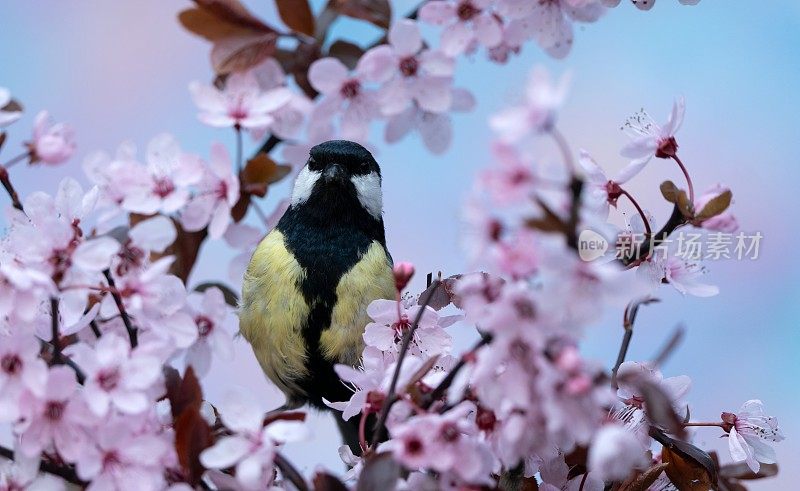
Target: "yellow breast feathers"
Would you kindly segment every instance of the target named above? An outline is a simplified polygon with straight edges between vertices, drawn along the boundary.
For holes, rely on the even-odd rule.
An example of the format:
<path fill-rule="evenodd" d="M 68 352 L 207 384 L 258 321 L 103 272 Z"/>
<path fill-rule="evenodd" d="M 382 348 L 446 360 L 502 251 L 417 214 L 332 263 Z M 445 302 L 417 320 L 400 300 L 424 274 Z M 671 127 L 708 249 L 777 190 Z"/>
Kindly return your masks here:
<path fill-rule="evenodd" d="M 377 242 L 372 242 L 364 255 L 340 280 L 336 290 L 337 300 L 332 312 L 330 329 L 323 331 L 320 340 L 320 347 L 327 360 L 353 365 L 357 364 L 363 349 L 362 335 L 365 327 L 370 321 L 366 309 L 370 302 L 378 298 L 387 299 L 394 298 L 395 292 L 394 279 L 389 260 L 383 247 Z"/>
<path fill-rule="evenodd" d="M 309 308 L 299 288 L 306 273 L 294 257 L 285 247 L 283 233 L 273 229 L 261 242 L 256 250 L 244 277 L 242 299 L 242 307 L 240 311 L 240 332 L 251 344 L 255 355 L 265 373 L 284 393 L 301 395 L 305 393 L 296 382 L 307 374 L 306 361 L 307 355 L 301 329 L 309 314 Z"/>
<path fill-rule="evenodd" d="M 287 395 L 305 396 L 305 392 L 298 384 L 308 373 L 306 363 L 308 357 L 302 330 L 311 310 L 299 288 L 308 273 L 285 247 L 283 233 L 274 229 L 259 243 L 245 275 L 240 316 L 240 332 L 250 343 L 265 374 Z M 321 333 L 320 348 L 324 357 L 333 363 L 344 363 L 355 365 L 359 360 L 363 346 L 362 334 L 369 319 L 365 310 L 371 301 L 380 298 L 394 298 L 394 280 L 389 260 L 382 246 L 377 242 L 373 242 L 358 262 L 340 278 L 336 290 L 336 302 L 332 310 L 330 327 Z"/>

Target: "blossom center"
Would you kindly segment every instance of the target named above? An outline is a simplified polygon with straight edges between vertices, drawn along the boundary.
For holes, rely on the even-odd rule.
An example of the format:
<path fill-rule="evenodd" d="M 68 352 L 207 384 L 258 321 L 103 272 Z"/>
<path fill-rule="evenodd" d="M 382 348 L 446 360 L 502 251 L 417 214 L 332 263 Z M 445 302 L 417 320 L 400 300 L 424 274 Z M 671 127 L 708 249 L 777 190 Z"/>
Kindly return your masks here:
<path fill-rule="evenodd" d="M 0 367 L 2 371 L 9 375 L 14 375 L 20 371 L 22 367 L 22 360 L 18 355 L 14 354 L 5 354 L 0 361 Z"/>
<path fill-rule="evenodd" d="M 167 178 L 157 178 L 155 181 L 153 190 L 154 194 L 155 194 L 161 198 L 164 198 L 168 196 L 175 190 L 175 186 L 171 180 Z"/>
<path fill-rule="evenodd" d="M 118 255 L 120 262 L 117 267 L 116 270 L 118 276 L 124 276 L 132 269 L 141 265 L 145 256 L 145 252 L 141 249 L 135 246 L 129 241 L 121 250 Z"/>
<path fill-rule="evenodd" d="M 493 431 L 497 421 L 497 419 L 493 411 L 489 410 L 479 407 L 478 412 L 476 418 L 476 423 L 479 429 L 483 431 L 488 432 Z"/>
<path fill-rule="evenodd" d="M 122 463 L 119 454 L 114 450 L 108 451 L 103 455 L 103 468 L 107 469 L 110 467 L 114 467 L 118 466 Z"/>
<path fill-rule="evenodd" d="M 622 189 L 619 184 L 609 179 L 605 186 L 605 190 L 607 195 L 607 200 L 609 204 L 616 207 L 617 201 L 622 194 Z"/>
<path fill-rule="evenodd" d="M 114 390 L 118 385 L 120 381 L 120 374 L 118 368 L 113 368 L 115 369 L 105 370 L 100 372 L 97 378 L 98 385 L 102 388 L 101 389 L 107 392 Z"/>
<path fill-rule="evenodd" d="M 408 77 L 412 77 L 416 75 L 418 71 L 419 67 L 419 63 L 414 55 L 404 58 L 400 61 L 399 68 L 403 76 Z"/>
<path fill-rule="evenodd" d="M 452 443 L 458 440 L 460 436 L 460 433 L 454 423 L 449 422 L 443 425 L 440 431 L 440 437 L 444 442 Z"/>
<path fill-rule="evenodd" d="M 356 97 L 360 94 L 361 89 L 361 85 L 359 81 L 355 79 L 351 79 L 344 83 L 341 87 L 340 92 L 343 98 L 352 99 Z"/>
<path fill-rule="evenodd" d="M 471 1 L 466 1 L 460 3 L 457 8 L 457 15 L 461 21 L 468 21 L 477 15 L 482 11 L 474 6 Z"/>
<path fill-rule="evenodd" d="M 65 403 L 61 401 L 49 401 L 46 406 L 44 414 L 48 420 L 55 422 L 59 421 L 62 419 L 65 408 Z"/>
<path fill-rule="evenodd" d="M 197 326 L 199 335 L 203 337 L 207 336 L 213 330 L 214 324 L 212 320 L 206 316 L 200 315 L 195 318 L 195 322 Z"/>
<path fill-rule="evenodd" d="M 422 441 L 418 437 L 414 436 L 414 437 L 408 439 L 405 443 L 405 449 L 408 454 L 416 456 L 421 454 L 424 447 Z"/>

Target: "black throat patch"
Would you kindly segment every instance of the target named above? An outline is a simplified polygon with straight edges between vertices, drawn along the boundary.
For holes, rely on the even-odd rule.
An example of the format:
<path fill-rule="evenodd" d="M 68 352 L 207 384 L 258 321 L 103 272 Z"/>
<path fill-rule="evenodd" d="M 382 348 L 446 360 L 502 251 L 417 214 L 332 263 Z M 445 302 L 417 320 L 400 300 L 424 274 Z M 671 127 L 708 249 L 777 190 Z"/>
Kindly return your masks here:
<path fill-rule="evenodd" d="M 363 256 L 374 240 L 385 248 L 385 237 L 383 221 L 370 215 L 360 204 L 353 186 L 328 186 L 318 182 L 307 201 L 290 207 L 277 224 L 277 229 L 283 234 L 286 246 L 306 272 L 306 277 L 299 287 L 311 309 L 303 332 L 309 356 L 309 379 L 302 381 L 301 385 L 309 395 L 309 402 L 319 407 L 324 407 L 320 398 L 337 401 L 349 399 L 350 394 L 333 370 L 332 362 L 323 358 L 319 349 L 320 334 L 330 326 L 332 311 L 336 301 L 336 288 L 342 276 L 350 270 Z"/>

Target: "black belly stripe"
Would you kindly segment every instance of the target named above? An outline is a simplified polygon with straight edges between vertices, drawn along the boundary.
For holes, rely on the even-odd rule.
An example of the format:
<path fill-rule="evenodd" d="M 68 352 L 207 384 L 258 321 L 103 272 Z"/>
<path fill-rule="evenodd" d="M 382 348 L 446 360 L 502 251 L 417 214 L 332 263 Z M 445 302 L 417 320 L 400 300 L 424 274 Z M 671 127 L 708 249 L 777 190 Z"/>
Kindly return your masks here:
<path fill-rule="evenodd" d="M 333 365 L 320 354 L 319 344 L 321 333 L 330 326 L 333 308 L 336 303 L 336 288 L 342 276 L 350 270 L 363 256 L 373 241 L 377 241 L 386 249 L 383 222 L 369 215 L 357 200 L 354 189 L 339 189 L 334 191 L 316 190 L 306 203 L 290 207 L 279 221 L 277 228 L 284 236 L 286 246 L 306 272 L 306 277 L 299 286 L 310 309 L 310 314 L 303 328 L 303 334 L 309 356 L 308 365 L 308 379 L 300 382 L 301 387 L 308 393 L 309 401 L 313 404 L 323 408 L 322 397 L 335 401 L 348 399 L 350 395 L 333 370 Z"/>

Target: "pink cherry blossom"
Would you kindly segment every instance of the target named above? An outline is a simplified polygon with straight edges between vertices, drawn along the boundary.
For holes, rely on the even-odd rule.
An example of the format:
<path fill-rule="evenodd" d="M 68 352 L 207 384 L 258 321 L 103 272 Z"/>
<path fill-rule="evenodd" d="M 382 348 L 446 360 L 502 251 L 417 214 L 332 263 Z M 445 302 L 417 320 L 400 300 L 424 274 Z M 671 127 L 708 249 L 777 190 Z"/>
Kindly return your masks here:
<path fill-rule="evenodd" d="M 450 56 L 457 56 L 471 49 L 474 42 L 490 48 L 497 46 L 502 40 L 502 27 L 500 22 L 491 10 L 492 0 L 434 0 L 426 3 L 419 9 L 419 17 L 421 21 L 432 24 L 445 27 L 441 35 L 441 47 L 444 53 Z"/>
<path fill-rule="evenodd" d="M 375 412 L 379 410 L 384 398 L 385 387 L 383 382 L 391 376 L 387 356 L 377 348 L 370 346 L 366 346 L 363 352 L 360 367 L 355 368 L 342 364 L 336 364 L 335 369 L 338 376 L 353 389 L 353 394 L 348 401 L 326 401 L 327 406 L 342 412 L 341 418 L 348 420 L 363 411 L 371 409 Z"/>
<path fill-rule="evenodd" d="M 66 491 L 66 486 L 62 481 L 52 476 L 44 474 L 39 474 L 40 459 L 36 458 L 28 458 L 18 451 L 15 452 L 13 460 L 4 461 L 0 462 L 0 490 L 5 491 L 17 491 L 21 490 L 32 491 Z"/>
<path fill-rule="evenodd" d="M 272 229 L 288 207 L 289 203 L 289 199 L 284 199 L 278 205 L 275 210 L 268 218 L 270 224 L 267 229 L 256 227 L 243 223 L 233 223 L 229 226 L 224 235 L 224 239 L 227 245 L 237 252 L 228 265 L 228 278 L 235 284 L 239 284 L 242 280 L 253 253 L 267 231 Z"/>
<path fill-rule="evenodd" d="M 594 22 L 603 14 L 605 9 L 600 0 L 552 0 L 544 2 L 527 2 L 523 0 L 506 0 L 499 3 L 498 10 L 508 16 L 509 21 L 504 27 L 504 40 L 511 46 L 519 47 L 526 41 L 532 38 L 550 55 L 556 58 L 563 58 L 570 52 L 573 42 L 573 22 Z"/>
<path fill-rule="evenodd" d="M 162 215 L 157 216 L 140 221 L 128 231 L 128 239 L 122 245 L 116 257 L 112 262 L 112 269 L 119 278 L 134 270 L 140 270 L 149 264 L 150 253 L 162 254 L 174 241 L 177 236 L 177 231 L 172 220 Z"/>
<path fill-rule="evenodd" d="M 0 128 L 8 126 L 18 120 L 22 116 L 22 111 L 9 108 L 7 108 L 12 100 L 10 92 L 6 87 L 0 87 Z"/>
<path fill-rule="evenodd" d="M 641 426 L 646 423 L 644 410 L 645 404 L 645 399 L 639 388 L 642 382 L 646 382 L 657 385 L 670 398 L 675 413 L 679 415 L 687 415 L 688 408 L 683 399 L 691 385 L 691 379 L 685 375 L 666 378 L 656 369 L 649 364 L 631 361 L 626 361 L 620 365 L 617 374 L 617 381 L 618 385 L 617 396 L 622 403 L 613 413 L 616 418 L 622 422 L 632 431 L 636 432 L 645 429 Z"/>
<path fill-rule="evenodd" d="M 43 360 L 39 358 L 40 345 L 33 336 L 26 333 L 17 333 L 8 335 L 0 334 L 0 421 L 11 422 L 17 419 L 20 415 L 20 398 L 26 390 L 38 397 L 44 396 L 46 390 L 47 376 L 47 366 Z"/>
<path fill-rule="evenodd" d="M 31 163 L 41 162 L 52 165 L 59 164 L 69 159 L 75 151 L 76 147 L 73 128 L 65 123 L 53 124 L 48 112 L 43 110 L 37 114 L 34 123 L 32 140 L 28 143 L 31 153 Z"/>
<path fill-rule="evenodd" d="M 597 210 L 603 218 L 608 217 L 609 205 L 616 207 L 617 201 L 622 194 L 621 185 L 633 178 L 644 166 L 644 162 L 633 162 L 624 168 L 612 178 L 608 177 L 604 171 L 588 153 L 582 150 L 579 161 L 586 174 L 586 179 L 584 188 L 587 205 Z"/>
<path fill-rule="evenodd" d="M 413 131 L 417 131 L 427 149 L 437 155 L 445 152 L 449 147 L 452 141 L 452 122 L 450 116 L 446 113 L 436 113 L 424 111 L 415 103 L 404 111 L 390 117 L 385 128 L 385 140 L 389 143 L 395 143 Z M 451 93 L 452 101 L 450 110 L 456 112 L 464 112 L 472 110 L 475 104 L 474 96 L 466 89 L 454 88 Z"/>
<path fill-rule="evenodd" d="M 16 425 L 15 432 L 20 435 L 20 451 L 30 458 L 37 457 L 52 444 L 62 458 L 72 462 L 87 442 L 84 427 L 91 423 L 91 418 L 86 418 L 86 408 L 76 394 L 78 386 L 73 369 L 65 366 L 56 366 L 49 370 L 45 392 L 41 397 L 29 392 L 24 393 L 20 405 L 29 407 L 28 415 Z"/>
<path fill-rule="evenodd" d="M 366 87 L 367 82 L 380 80 L 384 68 L 379 65 L 375 66 L 362 56 L 354 72 L 350 73 L 346 66 L 336 58 L 328 57 L 317 60 L 310 66 L 308 74 L 310 83 L 322 96 L 310 115 L 311 126 L 323 126 L 329 124 L 336 115 L 341 113 L 340 132 L 343 139 L 366 140 L 370 122 L 379 116 L 376 92 Z"/>
<path fill-rule="evenodd" d="M 161 134 L 151 140 L 147 148 L 147 163 L 144 169 L 139 169 L 143 176 L 140 181 L 128 189 L 121 206 L 131 212 L 144 214 L 165 213 L 173 213 L 185 206 L 190 196 L 190 186 L 197 184 L 202 177 L 201 165 L 198 157 L 183 152 L 178 143 L 171 135 Z"/>
<path fill-rule="evenodd" d="M 238 394 L 229 394 L 218 407 L 223 424 L 232 431 L 232 435 L 219 438 L 213 446 L 204 450 L 200 456 L 200 460 L 207 469 L 223 469 L 236 466 L 236 479 L 244 486 L 250 488 L 260 488 L 271 484 L 273 473 L 273 460 L 279 444 L 305 439 L 307 432 L 305 425 L 300 422 L 279 420 L 263 426 L 263 412 L 253 402 Z"/>
<path fill-rule="evenodd" d="M 531 197 L 540 184 L 532 163 L 517 152 L 515 148 L 503 142 L 495 142 L 492 146 L 492 155 L 496 164 L 483 171 L 481 175 L 481 184 L 487 191 L 491 200 L 498 205 L 515 205 L 525 201 Z"/>
<path fill-rule="evenodd" d="M 623 480 L 629 476 L 634 469 L 643 469 L 648 465 L 649 461 L 645 454 L 645 450 L 637 438 L 622 426 L 609 424 L 602 427 L 595 437 L 589 450 L 588 469 L 600 479 L 609 482 L 617 480 Z"/>
<path fill-rule="evenodd" d="M 105 416 L 113 407 L 125 414 L 140 414 L 148 408 L 149 401 L 146 392 L 160 377 L 160 363 L 157 359 L 130 349 L 128 341 L 112 333 L 106 333 L 98 341 L 93 351 L 85 346 L 77 346 L 75 354 L 79 364 L 84 370 L 87 378 L 84 387 L 83 394 L 89 409 L 98 416 Z"/>
<path fill-rule="evenodd" d="M 367 309 L 367 313 L 374 321 L 366 326 L 363 337 L 366 344 L 377 348 L 383 351 L 391 351 L 395 352 L 399 350 L 399 342 L 418 316 L 421 307 L 417 305 L 406 307 L 402 302 L 379 299 L 371 302 Z M 428 357 L 448 353 L 452 343 L 451 336 L 443 329 L 459 320 L 461 316 L 450 316 L 442 318 L 434 309 L 426 306 L 412 340 L 410 347 L 412 354 Z"/>
<path fill-rule="evenodd" d="M 422 415 L 391 428 L 394 456 L 409 469 L 430 469 L 444 473 L 451 473 L 464 484 L 492 484 L 491 474 L 493 463 L 491 452 L 484 442 L 477 438 L 479 432 L 474 420 L 475 408 L 472 403 L 464 402 L 443 414 L 432 414 Z"/>
<path fill-rule="evenodd" d="M 26 267 L 16 262 L 13 256 L 4 254 L 4 251 L 0 250 L 0 318 L 18 319 L 24 322 L 31 322 L 37 314 L 41 300 L 51 289 L 51 280 L 47 275 L 35 269 Z"/>
<path fill-rule="evenodd" d="M 630 136 L 631 140 L 620 152 L 622 156 L 632 159 L 634 163 L 645 164 L 654 156 L 658 158 L 669 158 L 674 155 L 678 147 L 675 136 L 683 121 L 685 110 L 685 102 L 683 97 L 677 97 L 667 121 L 663 126 L 655 122 L 651 116 L 643 110 L 629 118 L 623 126 L 623 130 Z"/>
<path fill-rule="evenodd" d="M 221 90 L 211 85 L 204 85 L 194 81 L 189 88 L 195 103 L 201 110 L 199 117 L 200 121 L 211 126 L 220 127 L 232 127 L 261 130 L 267 128 L 274 123 L 275 119 L 271 113 L 288 103 L 291 97 L 291 93 L 288 88 L 278 86 L 265 91 L 261 88 L 255 75 L 252 71 L 246 72 L 236 72 L 229 75 L 225 82 L 225 88 Z"/>
<path fill-rule="evenodd" d="M 288 102 L 269 113 L 273 118 L 273 122 L 267 129 L 279 137 L 286 139 L 295 137 L 301 128 L 313 106 L 312 102 L 305 94 L 291 90 Z M 263 92 L 268 92 L 287 86 L 286 76 L 279 62 L 273 58 L 268 58 L 251 70 Z M 265 136 L 266 129 L 252 129 L 251 134 L 257 141 Z"/>
<path fill-rule="evenodd" d="M 233 356 L 232 332 L 236 327 L 236 322 L 231 308 L 227 304 L 220 288 L 212 287 L 199 294 L 195 293 L 190 295 L 188 299 L 194 321 L 197 327 L 198 335 L 197 341 L 188 349 L 187 362 L 192 365 L 199 377 L 208 373 L 213 355 L 222 361 L 229 361 Z"/>
<path fill-rule="evenodd" d="M 423 41 L 417 24 L 413 21 L 405 19 L 394 24 L 388 34 L 389 44 L 381 45 L 371 49 L 363 55 L 362 62 L 365 66 L 373 67 L 378 81 L 384 83 L 379 92 L 378 102 L 384 115 L 395 115 L 407 109 L 413 100 L 424 112 L 441 113 L 451 108 L 451 87 L 455 61 L 440 52 L 423 49 Z"/>
<path fill-rule="evenodd" d="M 493 130 L 505 140 L 509 142 L 517 142 L 527 135 L 549 131 L 555 123 L 557 112 L 565 99 L 570 77 L 564 76 L 556 82 L 552 81 L 550 75 L 544 67 L 536 66 L 530 73 L 525 93 L 525 98 L 522 104 L 504 110 L 494 115 L 490 120 L 490 124 Z"/>
<path fill-rule="evenodd" d="M 232 222 L 231 209 L 239 199 L 239 179 L 233 172 L 230 157 L 225 147 L 219 143 L 213 143 L 209 164 L 203 168 L 201 180 L 197 184 L 197 191 L 181 212 L 181 223 L 186 231 L 197 231 L 208 225 L 209 237 L 216 239 L 221 238 L 228 226 Z"/>
<path fill-rule="evenodd" d="M 641 264 L 637 269 L 637 274 L 654 288 L 658 288 L 663 283 L 668 283 L 681 293 L 701 297 L 716 296 L 719 292 L 719 287 L 704 283 L 699 280 L 707 271 L 698 261 L 677 256 L 669 251 L 665 253 L 657 252 Z"/>
<path fill-rule="evenodd" d="M 151 490 L 164 489 L 166 485 L 164 478 L 164 463 L 170 453 L 174 451 L 171 442 L 162 436 L 142 428 L 132 419 L 115 416 L 103 424 L 98 426 L 92 434 L 92 442 L 84 447 L 77 459 L 76 471 L 80 478 L 92 482 L 87 489 L 91 491 L 98 491 L 110 489 L 129 490 Z"/>
<path fill-rule="evenodd" d="M 136 148 L 131 142 L 124 142 L 118 148 L 113 158 L 103 151 L 92 152 L 83 162 L 83 169 L 86 176 L 99 190 L 97 208 L 104 210 L 98 219 L 100 229 L 106 231 L 110 226 L 111 220 L 123 212 L 122 205 L 128 194 L 134 190 L 148 186 L 149 180 L 147 175 L 141 171 L 142 165 L 136 159 Z"/>
<path fill-rule="evenodd" d="M 755 473 L 759 471 L 761 463 L 771 464 L 776 462 L 775 450 L 765 442 L 780 442 L 785 438 L 778 426 L 777 418 L 765 415 L 762 401 L 756 399 L 745 402 L 737 413 L 722 413 L 722 420 L 730 427 L 728 443 L 732 458 L 736 461 L 745 461 L 749 468 Z"/>

